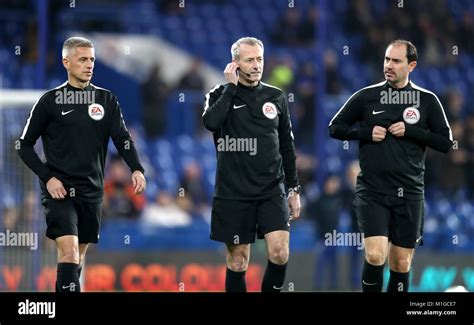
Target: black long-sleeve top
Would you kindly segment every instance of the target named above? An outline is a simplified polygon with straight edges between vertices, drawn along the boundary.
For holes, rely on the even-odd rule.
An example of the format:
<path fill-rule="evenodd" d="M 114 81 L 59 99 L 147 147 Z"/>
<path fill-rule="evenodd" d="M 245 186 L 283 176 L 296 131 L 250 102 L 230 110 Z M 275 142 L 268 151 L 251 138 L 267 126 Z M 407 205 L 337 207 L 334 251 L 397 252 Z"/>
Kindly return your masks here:
<path fill-rule="evenodd" d="M 58 178 L 64 185 L 69 196 L 72 193 L 79 198 L 91 202 L 101 202 L 103 194 L 104 170 L 109 138 L 112 138 L 114 144 L 120 154 L 132 171 L 144 171 L 139 159 L 134 143 L 126 127 L 117 98 L 108 90 L 90 84 L 84 89 L 75 88 L 66 82 L 60 86 L 45 93 L 34 105 L 29 115 L 25 126 L 20 138 L 19 156 L 31 170 L 39 176 L 43 197 L 50 197 L 44 185 L 53 177 Z M 33 147 L 40 136 L 42 139 L 46 162 L 41 161 Z"/>
<path fill-rule="evenodd" d="M 329 124 L 329 133 L 331 137 L 342 140 L 359 140 L 359 155 L 361 171 L 358 178 L 356 191 L 370 191 L 382 193 L 389 195 L 417 199 L 423 198 L 424 192 L 424 178 L 426 146 L 445 153 L 449 151 L 453 140 L 451 130 L 442 106 L 435 94 L 410 82 L 403 89 L 395 89 L 386 82 L 382 82 L 362 89 L 353 94 L 336 114 Z M 388 130 L 384 140 L 380 142 L 372 142 L 372 133 L 374 126 L 381 126 L 387 129 L 391 125 L 398 122 L 405 122 L 405 135 L 401 137 L 393 136 Z M 360 126 L 354 126 L 358 121 Z"/>
<path fill-rule="evenodd" d="M 206 128 L 213 132 L 217 153 L 217 165 L 215 189 L 214 196 L 218 198 L 242 200 L 254 200 L 285 193 L 285 183 L 289 188 L 299 185 L 296 168 L 296 157 L 289 111 L 286 99 L 281 89 L 260 82 L 256 87 L 249 87 L 241 84 L 235 85 L 231 83 L 216 86 L 207 93 L 204 106 L 203 121 Z"/>

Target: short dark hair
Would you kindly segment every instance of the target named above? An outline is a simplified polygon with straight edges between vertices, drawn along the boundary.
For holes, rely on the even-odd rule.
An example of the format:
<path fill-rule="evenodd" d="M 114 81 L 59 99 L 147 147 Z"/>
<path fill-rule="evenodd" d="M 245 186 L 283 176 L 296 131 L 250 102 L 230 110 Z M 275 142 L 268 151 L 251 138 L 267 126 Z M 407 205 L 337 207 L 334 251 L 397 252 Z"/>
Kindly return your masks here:
<path fill-rule="evenodd" d="M 408 64 L 409 63 L 413 61 L 417 61 L 418 57 L 417 49 L 416 48 L 413 44 L 413 43 L 407 40 L 399 39 L 393 41 L 387 46 L 393 45 L 397 45 L 402 44 L 406 45 L 407 53 L 406 51 L 406 56 L 408 60 Z"/>

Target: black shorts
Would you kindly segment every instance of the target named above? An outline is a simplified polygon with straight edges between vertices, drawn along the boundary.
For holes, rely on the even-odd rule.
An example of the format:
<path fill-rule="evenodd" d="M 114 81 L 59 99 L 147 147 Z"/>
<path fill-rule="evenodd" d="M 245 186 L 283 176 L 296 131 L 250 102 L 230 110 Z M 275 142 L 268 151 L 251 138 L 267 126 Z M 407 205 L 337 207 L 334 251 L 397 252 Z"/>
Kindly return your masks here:
<path fill-rule="evenodd" d="M 413 200 L 371 192 L 358 192 L 354 198 L 354 206 L 357 217 L 359 229 L 364 235 L 364 238 L 375 236 L 386 236 L 394 245 L 406 248 L 414 248 L 418 244 L 422 245 L 423 226 L 424 216 L 424 200 Z"/>
<path fill-rule="evenodd" d="M 285 194 L 283 194 L 260 200 L 233 200 L 214 198 L 213 201 L 210 238 L 217 241 L 229 244 L 245 244 L 254 243 L 256 233 L 260 240 L 268 233 L 279 230 L 289 231 L 290 226 L 289 221 L 289 212 L 287 200 Z"/>
<path fill-rule="evenodd" d="M 73 235 L 78 236 L 79 243 L 98 243 L 101 217 L 101 203 L 91 203 L 74 198 L 66 197 L 65 199 L 59 200 L 48 198 L 42 200 L 42 203 L 45 208 L 46 221 L 47 225 L 46 234 L 47 237 L 54 240 L 58 237 L 66 235 Z"/>

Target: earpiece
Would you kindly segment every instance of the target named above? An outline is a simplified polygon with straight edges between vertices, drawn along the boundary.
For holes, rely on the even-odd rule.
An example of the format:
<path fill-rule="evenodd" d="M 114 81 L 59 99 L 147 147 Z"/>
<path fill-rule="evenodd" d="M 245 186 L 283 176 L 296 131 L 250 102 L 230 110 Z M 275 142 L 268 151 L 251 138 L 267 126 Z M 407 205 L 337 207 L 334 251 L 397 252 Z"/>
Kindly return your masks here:
<path fill-rule="evenodd" d="M 249 74 L 245 72 L 244 72 L 239 68 L 237 68 L 237 72 L 238 70 L 240 74 L 241 73 L 248 77 L 251 77 L 251 74 Z"/>

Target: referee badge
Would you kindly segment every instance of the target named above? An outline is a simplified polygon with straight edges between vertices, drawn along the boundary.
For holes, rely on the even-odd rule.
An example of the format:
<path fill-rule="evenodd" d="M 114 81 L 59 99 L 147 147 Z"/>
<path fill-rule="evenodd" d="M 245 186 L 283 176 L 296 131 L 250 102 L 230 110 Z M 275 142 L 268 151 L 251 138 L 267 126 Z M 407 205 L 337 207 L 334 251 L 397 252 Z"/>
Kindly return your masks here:
<path fill-rule="evenodd" d="M 418 109 L 414 107 L 408 107 L 404 110 L 403 114 L 403 118 L 406 123 L 411 124 L 417 124 L 420 118 L 420 113 Z"/>
<path fill-rule="evenodd" d="M 269 119 L 270 119 L 274 120 L 277 115 L 277 110 L 276 105 L 270 102 L 266 102 L 262 107 L 263 114 Z"/>
<path fill-rule="evenodd" d="M 97 103 L 92 103 L 94 104 L 89 105 L 88 112 L 89 116 L 94 120 L 98 121 L 102 119 L 104 117 L 105 113 L 103 106 Z"/>

